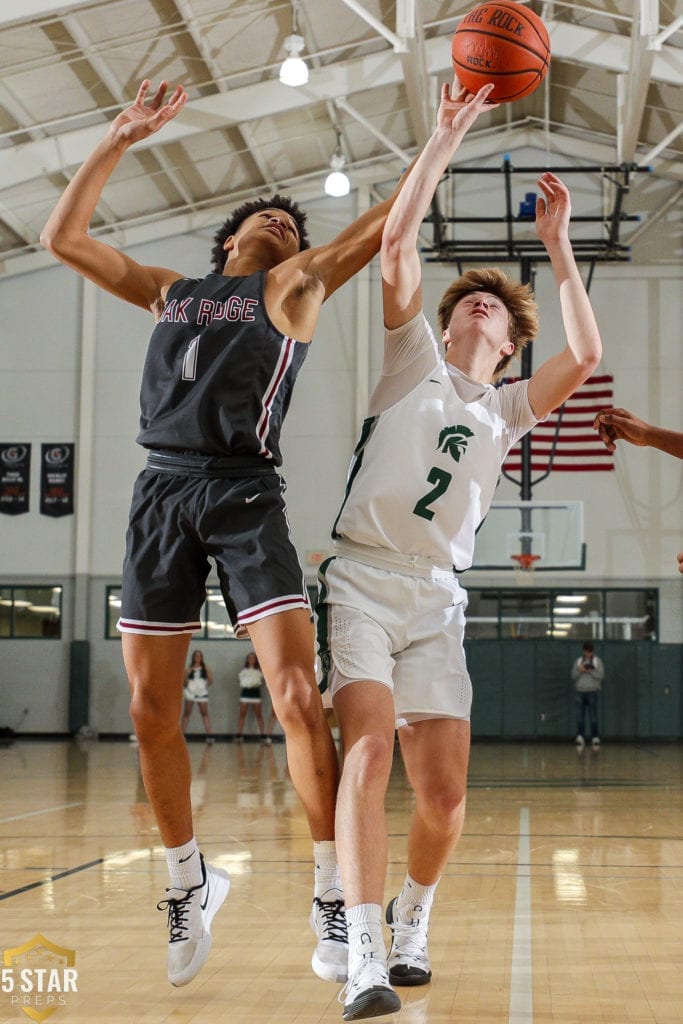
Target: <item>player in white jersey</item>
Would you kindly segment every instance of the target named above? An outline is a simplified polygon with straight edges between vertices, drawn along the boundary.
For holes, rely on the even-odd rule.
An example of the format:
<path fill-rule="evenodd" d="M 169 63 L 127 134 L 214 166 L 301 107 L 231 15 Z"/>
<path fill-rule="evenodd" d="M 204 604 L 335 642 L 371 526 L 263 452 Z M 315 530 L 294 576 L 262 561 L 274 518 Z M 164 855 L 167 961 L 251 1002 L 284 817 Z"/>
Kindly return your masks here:
<path fill-rule="evenodd" d="M 436 187 L 464 133 L 484 108 L 489 86 L 473 97 L 444 87 L 435 129 L 386 222 L 381 251 L 386 336 L 384 365 L 351 466 L 345 499 L 334 528 L 336 553 L 322 565 L 318 631 L 321 661 L 342 733 L 345 757 L 337 804 L 337 846 L 343 882 L 349 935 L 349 957 L 343 1016 L 345 1021 L 397 1011 L 401 1002 L 391 985 L 421 985 L 432 978 L 427 943 L 430 910 L 437 884 L 463 827 L 470 732 L 471 687 L 463 651 L 465 595 L 454 573 L 471 566 L 475 532 L 489 508 L 504 457 L 513 444 L 590 376 L 602 356 L 599 332 L 569 242 L 570 199 L 566 187 L 550 172 L 541 176 L 535 227 L 547 250 L 559 291 L 566 337 L 565 348 L 542 365 L 529 381 L 494 388 L 512 356 L 537 332 L 535 305 L 527 287 L 513 284 L 498 270 L 470 271 L 448 289 L 438 310 L 447 355 L 442 358 L 423 315 L 418 233 Z M 401 892 L 386 908 L 393 941 L 388 957 L 381 928 L 387 853 L 384 799 L 392 761 L 395 728 L 416 802 L 408 840 L 407 876 Z"/>

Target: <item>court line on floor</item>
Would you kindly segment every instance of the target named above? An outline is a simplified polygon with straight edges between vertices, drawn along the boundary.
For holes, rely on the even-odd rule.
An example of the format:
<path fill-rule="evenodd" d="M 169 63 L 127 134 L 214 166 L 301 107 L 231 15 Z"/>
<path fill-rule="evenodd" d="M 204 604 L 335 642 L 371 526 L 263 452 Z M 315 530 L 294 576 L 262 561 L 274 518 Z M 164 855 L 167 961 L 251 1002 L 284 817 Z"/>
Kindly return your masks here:
<path fill-rule="evenodd" d="M 517 877 L 514 918 L 510 987 L 509 1024 L 533 1024 L 533 981 L 532 958 L 531 909 L 531 876 L 530 853 L 529 807 L 522 807 L 520 811 L 517 865 Z"/>
<path fill-rule="evenodd" d="M 98 858 L 98 859 L 85 863 L 32 883 L 4 893 L 0 893 L 0 901 L 32 890 L 39 887 L 53 883 L 68 876 L 81 872 L 105 862 L 105 858 Z"/>
<path fill-rule="evenodd" d="M 23 813 L 18 815 L 7 817 L 0 819 L 0 824 L 8 823 L 32 817 L 54 812 L 81 806 L 83 806 L 83 802 L 75 802 Z"/>

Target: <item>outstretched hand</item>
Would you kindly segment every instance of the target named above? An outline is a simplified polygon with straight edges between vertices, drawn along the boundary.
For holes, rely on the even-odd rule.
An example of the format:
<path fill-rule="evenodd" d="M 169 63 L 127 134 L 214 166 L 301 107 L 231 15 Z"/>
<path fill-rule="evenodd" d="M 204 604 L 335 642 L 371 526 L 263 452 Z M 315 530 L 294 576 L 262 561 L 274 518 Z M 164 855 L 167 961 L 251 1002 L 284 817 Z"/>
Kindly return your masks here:
<path fill-rule="evenodd" d="M 161 82 L 152 100 L 146 106 L 145 102 L 151 82 L 145 78 L 141 84 L 134 102 L 131 106 L 119 113 L 112 123 L 111 129 L 115 141 L 122 141 L 131 144 L 155 133 L 178 114 L 188 99 L 188 94 L 181 85 L 176 86 L 168 101 L 164 104 L 164 98 L 168 89 L 168 84 L 165 80 Z"/>
<path fill-rule="evenodd" d="M 565 184 L 553 172 L 544 172 L 537 183 L 544 195 L 538 197 L 536 201 L 535 221 L 537 234 L 546 247 L 550 243 L 559 241 L 568 238 L 571 212 L 571 203 L 569 191 Z"/>
<path fill-rule="evenodd" d="M 452 87 L 447 83 L 443 83 L 441 91 L 441 100 L 437 115 L 437 128 L 458 131 L 467 131 L 482 112 L 496 109 L 499 104 L 488 102 L 487 99 L 494 87 L 493 83 L 486 84 L 475 94 L 471 93 L 454 78 Z"/>
<path fill-rule="evenodd" d="M 612 408 L 599 411 L 594 421 L 593 428 L 597 430 L 600 438 L 611 453 L 615 450 L 617 440 L 622 439 L 638 446 L 646 446 L 650 443 L 649 436 L 649 426 L 624 408 Z"/>

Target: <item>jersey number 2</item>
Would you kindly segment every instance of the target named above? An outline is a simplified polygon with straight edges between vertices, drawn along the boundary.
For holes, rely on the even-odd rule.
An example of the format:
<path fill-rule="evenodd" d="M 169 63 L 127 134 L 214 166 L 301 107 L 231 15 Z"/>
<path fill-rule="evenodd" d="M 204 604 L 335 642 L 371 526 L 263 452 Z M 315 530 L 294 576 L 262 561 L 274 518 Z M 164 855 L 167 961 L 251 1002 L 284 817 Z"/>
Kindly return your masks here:
<path fill-rule="evenodd" d="M 445 493 L 452 479 L 452 475 L 439 467 L 432 467 L 427 477 L 428 482 L 435 486 L 421 498 L 416 504 L 413 510 L 413 513 L 429 521 L 433 519 L 435 513 L 429 506 L 435 502 L 439 497 Z"/>

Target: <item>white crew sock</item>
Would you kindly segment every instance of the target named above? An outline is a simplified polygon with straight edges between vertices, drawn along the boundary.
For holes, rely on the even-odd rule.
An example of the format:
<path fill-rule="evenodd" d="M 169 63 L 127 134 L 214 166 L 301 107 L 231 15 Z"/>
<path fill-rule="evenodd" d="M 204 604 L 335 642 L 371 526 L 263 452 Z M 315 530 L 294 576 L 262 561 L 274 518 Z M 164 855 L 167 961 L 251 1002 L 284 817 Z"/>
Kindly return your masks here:
<path fill-rule="evenodd" d="M 428 886 L 422 885 L 414 880 L 408 873 L 395 906 L 395 919 L 407 924 L 412 923 L 417 918 L 421 920 L 428 919 L 438 882 Z"/>
<path fill-rule="evenodd" d="M 328 899 L 339 899 L 343 892 L 341 877 L 337 861 L 335 841 L 313 841 L 315 871 L 314 878 L 314 896 L 324 900 L 329 890 L 336 890 Z"/>
<path fill-rule="evenodd" d="M 349 978 L 363 961 L 369 956 L 386 964 L 387 954 L 383 936 L 382 921 L 382 907 L 377 904 L 360 904 L 346 910 L 349 943 L 348 966 Z"/>
<path fill-rule="evenodd" d="M 181 846 L 173 848 L 165 848 L 166 859 L 171 881 L 171 887 L 186 890 L 201 884 L 203 880 L 200 855 L 196 840 L 194 836 L 189 842 Z"/>

